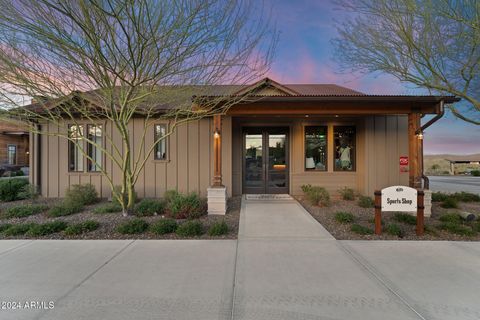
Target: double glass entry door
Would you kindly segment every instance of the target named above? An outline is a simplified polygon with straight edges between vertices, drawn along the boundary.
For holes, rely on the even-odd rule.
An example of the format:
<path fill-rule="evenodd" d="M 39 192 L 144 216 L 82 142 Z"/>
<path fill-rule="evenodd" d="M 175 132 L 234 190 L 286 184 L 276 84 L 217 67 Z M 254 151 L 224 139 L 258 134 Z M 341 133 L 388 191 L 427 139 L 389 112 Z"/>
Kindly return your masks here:
<path fill-rule="evenodd" d="M 244 128 L 243 176 L 243 193 L 252 194 L 268 194 L 289 193 L 288 182 L 289 175 L 288 162 L 288 128 Z"/>

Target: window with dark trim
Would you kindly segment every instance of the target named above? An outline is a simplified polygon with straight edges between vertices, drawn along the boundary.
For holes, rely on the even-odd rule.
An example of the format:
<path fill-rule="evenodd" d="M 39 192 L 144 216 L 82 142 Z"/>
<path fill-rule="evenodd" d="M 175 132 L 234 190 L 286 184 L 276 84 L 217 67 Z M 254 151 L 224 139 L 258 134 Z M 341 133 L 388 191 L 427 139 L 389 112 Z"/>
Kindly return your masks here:
<path fill-rule="evenodd" d="M 17 146 L 15 145 L 8 145 L 7 148 L 7 154 L 8 164 L 11 165 L 16 165 L 17 163 Z"/>
<path fill-rule="evenodd" d="M 312 171 L 327 171 L 327 135 L 328 130 L 327 126 L 305 126 L 305 170 Z"/>
<path fill-rule="evenodd" d="M 101 149 L 103 148 L 103 134 L 101 125 L 92 125 L 88 124 L 87 127 L 88 140 L 89 140 L 87 148 L 87 152 L 88 156 L 87 161 L 87 170 L 90 172 L 97 172 L 101 171 L 102 161 L 102 153 Z"/>
<path fill-rule="evenodd" d="M 165 124 L 156 124 L 154 127 L 154 142 L 158 141 L 155 146 L 154 155 L 154 159 L 157 160 L 166 160 L 167 158 L 167 151 L 166 138 L 160 139 L 167 134 L 167 125 Z"/>
<path fill-rule="evenodd" d="M 334 159 L 334 171 L 356 171 L 356 128 L 353 126 L 334 126 L 334 150 L 335 154 Z"/>
<path fill-rule="evenodd" d="M 84 125 L 69 125 L 68 128 L 69 139 L 68 144 L 68 168 L 70 172 L 83 172 L 84 169 L 83 162 L 84 157 L 82 151 L 83 145 Z"/>

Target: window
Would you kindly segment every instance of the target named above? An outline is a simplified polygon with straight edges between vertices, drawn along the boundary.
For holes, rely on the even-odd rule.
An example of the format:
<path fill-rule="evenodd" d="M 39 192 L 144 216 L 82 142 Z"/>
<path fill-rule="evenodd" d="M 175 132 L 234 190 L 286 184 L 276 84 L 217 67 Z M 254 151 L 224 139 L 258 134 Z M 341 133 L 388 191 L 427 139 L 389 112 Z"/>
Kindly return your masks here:
<path fill-rule="evenodd" d="M 84 125 L 68 125 L 69 136 L 70 140 L 68 142 L 69 164 L 69 171 L 74 172 L 79 172 L 83 171 L 83 158 L 82 151 L 83 143 Z"/>
<path fill-rule="evenodd" d="M 356 132 L 355 127 L 351 126 L 339 126 L 334 128 L 334 139 L 335 161 L 335 171 L 356 171 L 356 156 L 355 148 L 356 136 Z"/>
<path fill-rule="evenodd" d="M 88 125 L 88 137 L 89 141 L 87 149 L 88 154 L 87 163 L 87 170 L 90 172 L 96 172 L 101 171 L 102 159 L 102 153 L 101 148 L 103 147 L 102 126 L 100 125 Z"/>
<path fill-rule="evenodd" d="M 308 170 L 327 171 L 327 126 L 305 126 L 305 169 Z"/>
<path fill-rule="evenodd" d="M 17 161 L 17 146 L 15 145 L 8 145 L 7 148 L 7 154 L 8 164 L 11 165 L 16 165 Z"/>
<path fill-rule="evenodd" d="M 154 126 L 154 141 L 158 141 L 156 145 L 155 146 L 154 155 L 154 159 L 157 160 L 165 160 L 167 159 L 166 154 L 166 139 L 163 139 L 159 141 L 160 138 L 166 135 L 166 132 L 167 128 L 165 124 L 158 124 Z"/>

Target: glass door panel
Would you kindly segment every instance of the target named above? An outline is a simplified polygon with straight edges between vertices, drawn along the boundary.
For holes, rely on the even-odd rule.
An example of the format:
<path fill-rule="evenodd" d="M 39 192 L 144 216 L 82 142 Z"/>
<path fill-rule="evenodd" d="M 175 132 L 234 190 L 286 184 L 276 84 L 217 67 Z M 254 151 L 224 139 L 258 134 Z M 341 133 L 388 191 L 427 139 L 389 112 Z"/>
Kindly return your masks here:
<path fill-rule="evenodd" d="M 268 134 L 268 160 L 267 169 L 268 167 L 267 176 L 267 193 L 288 193 L 288 185 L 287 187 L 288 177 L 287 159 L 286 146 L 287 136 L 285 132 L 280 134 L 274 133 L 276 134 Z"/>
<path fill-rule="evenodd" d="M 245 136 L 245 145 L 244 168 L 244 187 L 246 193 L 262 193 L 265 188 L 264 166 L 263 147 L 264 147 L 263 140 L 263 133 L 258 133 L 253 134 L 247 133 Z"/>

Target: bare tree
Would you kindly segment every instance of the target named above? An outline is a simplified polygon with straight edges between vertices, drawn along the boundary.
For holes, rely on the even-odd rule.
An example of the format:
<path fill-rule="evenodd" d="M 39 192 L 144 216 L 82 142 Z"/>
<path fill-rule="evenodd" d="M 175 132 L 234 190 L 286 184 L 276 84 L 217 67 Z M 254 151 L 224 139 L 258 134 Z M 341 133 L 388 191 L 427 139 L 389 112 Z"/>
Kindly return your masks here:
<path fill-rule="evenodd" d="M 340 7 L 350 11 L 352 19 L 338 25 L 339 36 L 333 40 L 337 58 L 344 70 L 352 70 L 366 73 L 383 72 L 394 76 L 400 80 L 434 92 L 459 96 L 467 102 L 469 107 L 465 111 L 449 106 L 455 116 L 470 123 L 480 125 L 480 1 L 473 0 L 339 0 Z"/>
<path fill-rule="evenodd" d="M 3 109 L 3 117 L 23 120 L 32 133 L 57 136 L 69 141 L 104 175 L 112 190 L 112 195 L 122 206 L 124 214 L 130 212 L 134 204 L 134 188 L 140 174 L 157 143 L 171 135 L 177 126 L 217 114 L 225 113 L 231 105 L 241 102 L 247 96 L 224 99 L 233 92 L 224 85 L 221 98 L 213 85 L 221 83 L 243 84 L 258 78 L 268 70 L 274 49 L 277 35 L 261 5 L 254 1 L 230 0 L 89 0 L 66 1 L 62 0 L 14 1 L 0 0 L 0 78 L 2 103 L 11 107 Z M 112 135 L 104 129 L 101 141 L 85 132 L 84 124 L 110 123 L 121 138 L 121 144 L 114 143 Z M 122 172 L 120 189 L 115 187 L 114 181 L 102 162 L 88 152 L 89 147 L 97 149 Z M 134 153 L 129 126 L 134 116 L 140 116 L 145 118 L 140 150 Z M 169 128 L 150 145 L 145 144 L 145 137 L 159 119 L 169 120 Z M 18 102 L 17 96 L 40 97 L 35 104 L 26 107 Z M 59 130 L 41 130 L 46 124 Z M 65 123 L 70 123 L 68 130 L 64 129 Z"/>

